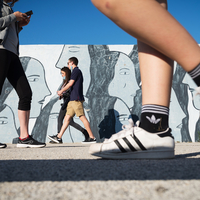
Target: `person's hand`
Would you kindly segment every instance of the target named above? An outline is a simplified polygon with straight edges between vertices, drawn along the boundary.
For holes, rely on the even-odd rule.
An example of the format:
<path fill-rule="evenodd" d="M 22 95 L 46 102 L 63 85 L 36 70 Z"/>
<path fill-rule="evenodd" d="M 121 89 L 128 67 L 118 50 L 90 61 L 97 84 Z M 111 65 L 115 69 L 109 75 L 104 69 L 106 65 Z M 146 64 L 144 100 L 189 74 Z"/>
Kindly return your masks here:
<path fill-rule="evenodd" d="M 19 22 L 19 27 L 22 27 L 28 25 L 30 21 L 31 16 L 27 17 L 25 17 L 27 18 L 20 21 Z"/>
<path fill-rule="evenodd" d="M 63 97 L 63 93 L 60 97 L 59 95 L 59 99 L 60 101 Z"/>
<path fill-rule="evenodd" d="M 24 20 L 28 17 L 27 16 L 25 13 L 22 13 L 18 11 L 13 13 L 16 17 L 18 22 L 19 21 Z"/>
<path fill-rule="evenodd" d="M 57 94 L 60 96 L 62 96 L 62 91 L 60 90 L 61 91 L 57 91 Z"/>

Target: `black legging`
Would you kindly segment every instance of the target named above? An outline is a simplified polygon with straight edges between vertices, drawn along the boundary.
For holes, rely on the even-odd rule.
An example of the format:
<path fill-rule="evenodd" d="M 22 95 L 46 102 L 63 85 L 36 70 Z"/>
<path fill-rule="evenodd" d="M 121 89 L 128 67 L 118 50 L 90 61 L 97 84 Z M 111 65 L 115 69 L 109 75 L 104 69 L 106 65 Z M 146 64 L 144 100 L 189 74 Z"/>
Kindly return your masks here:
<path fill-rule="evenodd" d="M 66 109 L 62 110 L 62 108 L 61 108 L 59 113 L 58 120 L 58 128 L 57 126 L 58 130 L 58 134 L 59 133 L 63 124 L 63 121 L 66 114 Z M 78 124 L 74 122 L 73 118 L 71 118 L 71 120 L 69 124 L 71 126 L 75 128 L 83 133 L 84 133 L 85 129 L 83 128 Z"/>
<path fill-rule="evenodd" d="M 15 54 L 9 51 L 4 49 L 0 49 L 0 93 L 1 95 L 3 85 L 6 78 L 8 79 L 8 80 L 16 91 L 19 97 L 19 100 L 18 109 L 21 110 L 27 111 L 30 110 L 32 97 L 32 92 L 28 81 L 25 74 L 21 63 L 18 56 Z"/>

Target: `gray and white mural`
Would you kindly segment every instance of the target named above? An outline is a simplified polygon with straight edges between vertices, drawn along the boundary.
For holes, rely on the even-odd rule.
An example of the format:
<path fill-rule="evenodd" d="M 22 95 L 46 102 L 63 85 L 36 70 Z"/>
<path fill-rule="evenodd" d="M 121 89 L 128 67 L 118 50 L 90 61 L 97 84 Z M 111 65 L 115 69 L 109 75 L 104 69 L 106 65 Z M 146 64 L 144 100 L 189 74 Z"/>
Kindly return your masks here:
<path fill-rule="evenodd" d="M 48 142 L 45 136 L 57 134 L 57 118 L 62 101 L 58 97 L 56 93 L 62 81 L 60 73 L 60 69 L 67 65 L 68 58 L 73 56 L 77 57 L 79 61 L 79 65 L 84 77 L 84 93 L 85 99 L 84 106 L 86 115 L 90 123 L 93 133 L 99 142 L 121 130 L 122 125 L 128 123 L 128 119 L 131 118 L 136 122 L 139 118 L 141 110 L 141 98 L 142 100 L 140 74 L 138 56 L 137 45 L 20 45 L 20 59 L 33 92 L 32 105 L 30 116 L 30 123 L 29 130 L 31 135 L 36 139 L 42 142 Z M 179 65 L 175 63 L 170 109 L 170 126 L 176 141 L 185 142 L 195 142 L 200 140 L 200 125 L 199 116 L 200 104 L 199 97 L 194 94 L 196 86 L 192 80 Z M 17 114 L 18 97 L 10 84 L 6 79 L 0 98 L 0 125 L 1 129 L 0 136 L 0 141 L 7 143 L 16 143 L 20 130 Z M 69 126 L 63 137 L 63 142 L 81 142 L 84 138 L 81 132 Z M 83 126 L 82 122 L 75 116 L 73 120 Z"/>

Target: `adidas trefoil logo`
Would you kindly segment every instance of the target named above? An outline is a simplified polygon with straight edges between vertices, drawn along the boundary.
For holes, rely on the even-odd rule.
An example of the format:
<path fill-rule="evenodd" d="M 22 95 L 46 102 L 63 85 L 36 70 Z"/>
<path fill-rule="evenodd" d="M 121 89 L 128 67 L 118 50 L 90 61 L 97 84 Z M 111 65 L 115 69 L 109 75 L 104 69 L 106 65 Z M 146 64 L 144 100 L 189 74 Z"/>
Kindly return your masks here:
<path fill-rule="evenodd" d="M 146 117 L 151 123 L 156 124 L 159 122 L 160 122 L 161 119 L 155 119 L 157 118 L 153 115 L 152 114 L 151 118 L 147 116 Z"/>

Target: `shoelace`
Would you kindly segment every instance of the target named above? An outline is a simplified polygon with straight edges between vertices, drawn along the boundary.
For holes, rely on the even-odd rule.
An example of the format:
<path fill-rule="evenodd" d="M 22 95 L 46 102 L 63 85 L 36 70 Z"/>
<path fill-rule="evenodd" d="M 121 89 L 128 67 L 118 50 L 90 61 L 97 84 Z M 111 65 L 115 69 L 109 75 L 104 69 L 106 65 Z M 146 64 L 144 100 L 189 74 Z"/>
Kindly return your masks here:
<path fill-rule="evenodd" d="M 131 119 L 128 120 L 129 124 L 127 125 L 122 125 L 122 128 L 123 130 L 119 132 L 112 135 L 109 139 L 105 139 L 104 142 L 104 143 L 115 140 L 115 139 L 122 138 L 123 136 L 125 137 L 127 132 L 130 131 L 131 131 L 131 129 L 133 129 L 132 132 L 132 134 L 134 134 L 134 130 L 133 128 L 135 127 L 134 124 L 133 120 Z M 138 123 L 136 123 L 136 126 L 138 126 Z"/>

